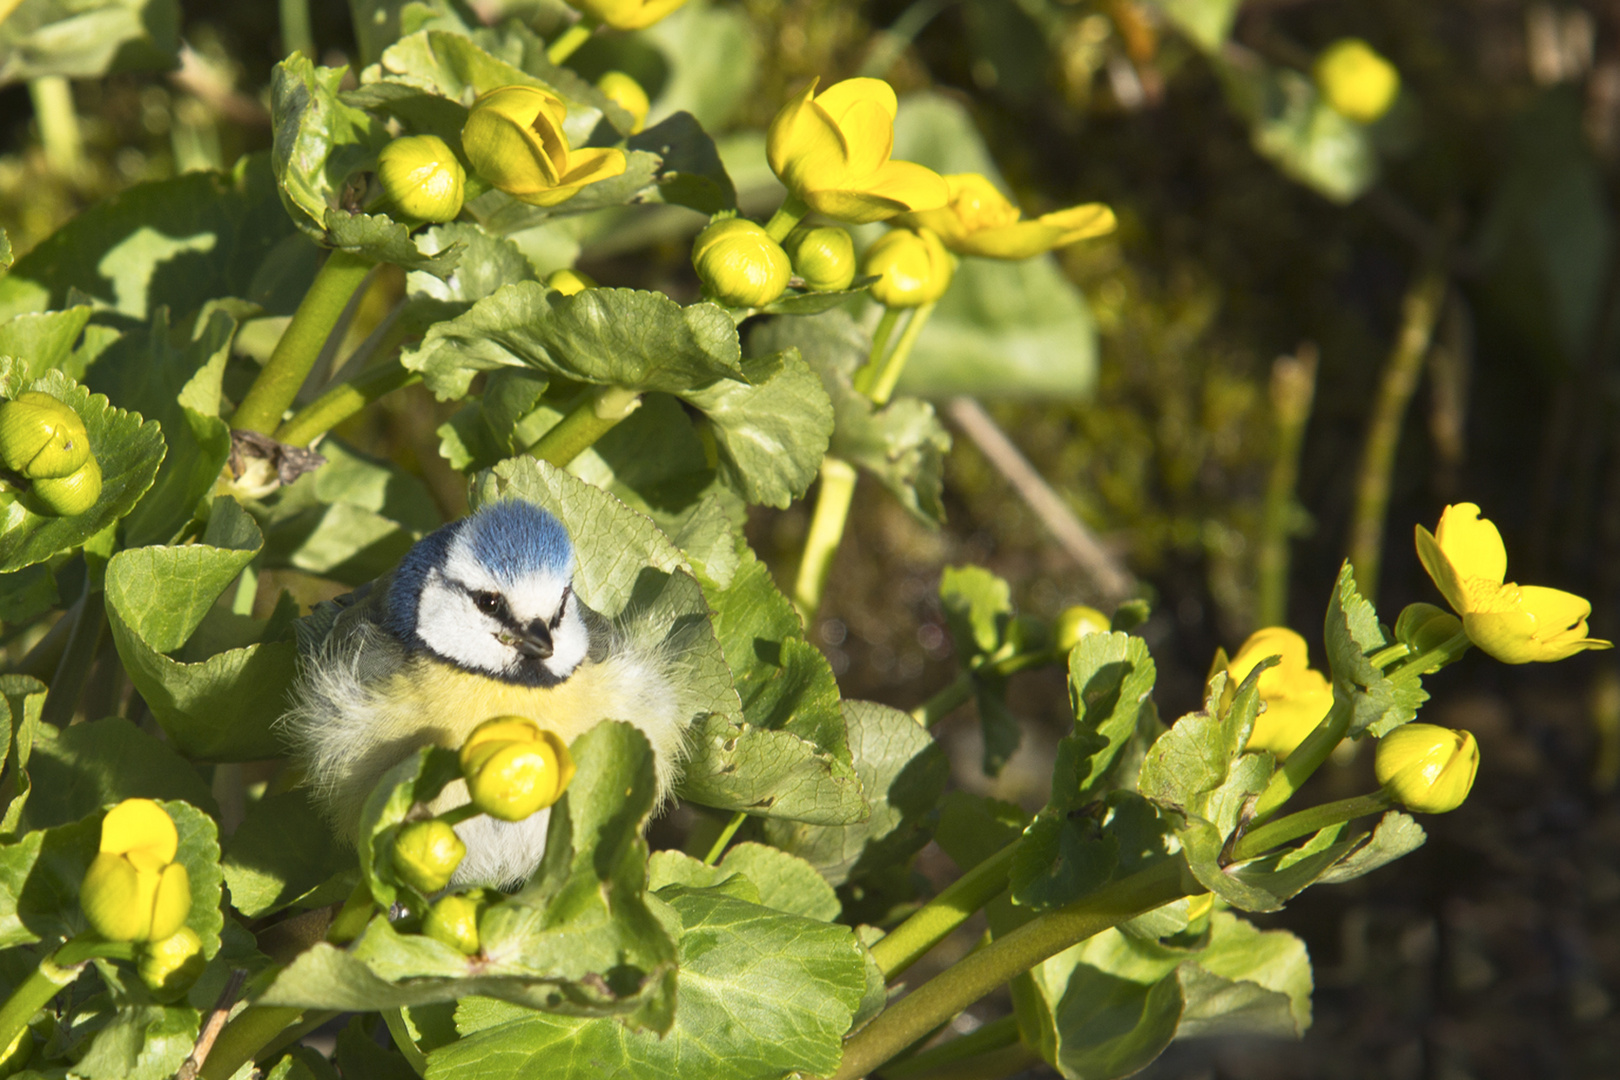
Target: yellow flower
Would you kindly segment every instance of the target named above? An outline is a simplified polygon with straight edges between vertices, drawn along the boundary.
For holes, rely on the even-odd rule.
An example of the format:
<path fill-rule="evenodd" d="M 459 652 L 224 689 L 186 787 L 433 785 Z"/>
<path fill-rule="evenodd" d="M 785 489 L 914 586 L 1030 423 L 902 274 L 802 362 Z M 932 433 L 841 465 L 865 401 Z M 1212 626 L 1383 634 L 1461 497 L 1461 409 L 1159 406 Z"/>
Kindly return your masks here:
<path fill-rule="evenodd" d="M 551 273 L 546 280 L 547 288 L 567 296 L 573 296 L 587 289 L 598 287 L 597 282 L 587 274 L 571 268 L 562 268 Z"/>
<path fill-rule="evenodd" d="M 80 892 L 81 907 L 94 930 L 110 941 L 142 942 L 166 939 L 181 929 L 192 904 L 189 879 L 185 866 L 174 861 L 178 848 L 178 833 L 172 820 L 159 804 L 147 799 L 127 799 L 107 813 L 102 824 L 100 850 L 84 878 Z"/>
<path fill-rule="evenodd" d="M 641 29 L 661 20 L 683 5 L 686 0 L 566 0 L 570 5 L 583 14 L 615 29 L 626 30 Z"/>
<path fill-rule="evenodd" d="M 560 99 L 536 87 L 513 85 L 490 90 L 476 101 L 462 131 L 462 146 L 475 171 L 492 185 L 526 203 L 541 206 L 554 206 L 577 194 L 581 187 L 623 174 L 626 164 L 623 152 L 613 148 L 569 150 L 563 127 L 567 108 Z"/>
<path fill-rule="evenodd" d="M 1479 762 L 1479 748 L 1471 733 L 1422 723 L 1408 723 L 1388 733 L 1379 740 L 1375 760 L 1375 773 L 1379 782 L 1395 800 L 1410 809 L 1427 813 L 1443 813 L 1456 809 L 1466 798 L 1474 781 Z"/>
<path fill-rule="evenodd" d="M 448 222 L 458 215 L 463 204 L 465 178 L 464 171 L 447 144 L 440 138 L 429 134 L 396 138 L 380 151 L 377 172 L 379 182 L 395 209 L 405 220 L 427 222 Z"/>
<path fill-rule="evenodd" d="M 1577 595 L 1549 588 L 1505 583 L 1506 552 L 1497 528 L 1471 502 L 1447 506 L 1433 535 L 1419 525 L 1416 529 L 1416 548 L 1425 569 L 1462 621 L 1469 640 L 1497 659 L 1511 664 L 1558 661 L 1584 649 L 1611 649 L 1611 642 L 1587 637 L 1587 619 L 1591 610 L 1589 602 Z"/>
<path fill-rule="evenodd" d="M 908 213 L 902 220 L 903 224 L 926 227 L 937 233 L 947 248 L 958 254 L 1012 260 L 1025 259 L 1085 239 L 1105 235 L 1116 228 L 1116 217 L 1106 204 L 1089 203 L 1046 214 L 1034 220 L 1022 220 L 1021 211 L 980 173 L 945 175 L 950 198 L 943 208 Z"/>
<path fill-rule="evenodd" d="M 621 71 L 611 70 L 602 75 L 597 81 L 596 86 L 604 95 L 630 113 L 633 121 L 632 134 L 642 132 L 650 109 L 650 101 L 643 87 L 631 76 Z"/>
<path fill-rule="evenodd" d="M 870 287 L 873 299 L 893 308 L 916 307 L 937 301 L 948 288 L 954 274 L 954 260 L 931 230 L 892 229 L 874 242 L 862 258 L 862 274 L 880 277 Z"/>
<path fill-rule="evenodd" d="M 792 275 L 789 256 L 758 223 L 740 218 L 728 218 L 710 224 L 695 239 L 692 254 L 692 265 L 711 296 L 730 307 L 760 307 L 782 296 Z"/>
<path fill-rule="evenodd" d="M 1358 38 L 1347 38 L 1335 42 L 1318 57 L 1313 70 L 1315 80 L 1329 106 L 1350 120 L 1363 124 L 1370 124 L 1382 117 L 1394 102 L 1400 88 L 1399 71 L 1366 42 Z"/>
<path fill-rule="evenodd" d="M 507 821 L 519 821 L 559 800 L 574 776 L 575 767 L 567 746 L 556 734 L 523 717 L 503 716 L 484 721 L 469 735 L 460 752 L 459 761 L 474 807 L 490 816 Z"/>
<path fill-rule="evenodd" d="M 1257 631 L 1248 638 L 1229 662 L 1228 673 L 1234 685 L 1242 681 L 1264 659 L 1277 655 L 1281 662 L 1261 673 L 1258 682 L 1259 695 L 1267 708 L 1258 716 L 1246 749 L 1270 752 L 1282 762 L 1325 717 L 1333 702 L 1332 686 L 1321 673 L 1309 667 L 1306 641 L 1299 635 L 1286 627 L 1269 627 Z"/>
<path fill-rule="evenodd" d="M 430 895 L 446 887 L 465 857 L 466 847 L 451 825 L 441 820 L 435 819 L 411 823 L 403 827 L 396 836 L 392 849 L 392 865 L 395 875 L 402 881 L 424 894 Z"/>
<path fill-rule="evenodd" d="M 767 153 L 771 167 L 791 193 L 815 210 L 842 221 L 865 223 L 887 219 L 901 212 L 933 209 L 944 205 L 949 195 L 945 182 L 937 173 L 914 163 L 891 160 L 898 99 L 888 83 L 871 77 L 840 81 L 817 96 L 815 80 L 777 113 L 768 130 Z"/>

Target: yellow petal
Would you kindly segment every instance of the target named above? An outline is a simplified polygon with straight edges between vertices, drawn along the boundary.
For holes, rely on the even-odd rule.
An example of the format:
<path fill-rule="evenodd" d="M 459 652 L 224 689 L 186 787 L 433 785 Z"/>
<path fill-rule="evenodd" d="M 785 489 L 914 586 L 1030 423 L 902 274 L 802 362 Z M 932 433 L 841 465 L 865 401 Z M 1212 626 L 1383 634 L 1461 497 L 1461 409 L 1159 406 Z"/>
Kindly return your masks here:
<path fill-rule="evenodd" d="M 1466 613 L 1469 609 L 1467 592 L 1462 581 L 1440 547 L 1436 538 L 1420 525 L 1415 527 L 1415 546 L 1421 562 L 1427 572 L 1449 604 L 1460 615 Z"/>
<path fill-rule="evenodd" d="M 522 126 L 505 116 L 496 113 L 475 111 L 470 116 L 462 131 L 463 147 L 475 172 L 497 188 L 517 196 L 556 185 L 558 177 L 556 168 L 532 129 Z"/>
<path fill-rule="evenodd" d="M 571 157 L 572 168 L 557 187 L 517 196 L 521 201 L 538 206 L 554 206 L 566 201 L 578 193 L 584 186 L 622 174 L 627 166 L 623 152 L 613 148 L 576 150 Z"/>
<path fill-rule="evenodd" d="M 895 220 L 896 225 L 915 229 L 926 228 L 934 232 L 950 250 L 959 251 L 961 242 L 967 237 L 968 231 L 960 217 L 951 206 L 907 213 Z"/>
<path fill-rule="evenodd" d="M 825 112 L 812 102 L 795 119 L 791 139 L 786 145 L 784 164 L 777 174 L 788 189 L 803 198 L 813 191 L 838 189 L 848 186 L 850 152 L 842 131 Z"/>
<path fill-rule="evenodd" d="M 1116 216 L 1110 207 L 1101 203 L 1089 203 L 1042 215 L 1038 220 L 1042 224 L 1059 229 L 1062 235 L 1055 246 L 1060 247 L 1113 232 L 1117 226 Z"/>
<path fill-rule="evenodd" d="M 855 224 L 861 224 L 886 220 L 906 209 L 903 203 L 866 192 L 832 189 L 804 191 L 801 196 L 812 209 L 834 219 Z"/>
<path fill-rule="evenodd" d="M 885 111 L 891 123 L 897 114 L 898 104 L 895 92 L 890 84 L 882 79 L 860 77 L 842 80 L 815 97 L 815 102 L 831 116 L 835 122 L 842 125 L 844 114 L 858 105 L 869 102 L 877 105 Z"/>
<path fill-rule="evenodd" d="M 141 851 L 161 865 L 173 861 L 178 848 L 178 833 L 173 821 L 162 807 L 151 799 L 126 799 L 109 811 L 103 820 L 100 845 L 100 851 L 119 854 Z"/>
<path fill-rule="evenodd" d="M 183 864 L 171 863 L 162 873 L 154 891 L 148 939 L 159 940 L 169 937 L 180 929 L 189 913 L 192 899 L 188 872 Z"/>
<path fill-rule="evenodd" d="M 1563 659 L 1586 649 L 1606 649 L 1612 647 L 1611 642 L 1587 637 L 1586 619 L 1590 612 L 1590 603 L 1574 594 L 1536 586 L 1508 586 L 1503 593 L 1518 600 L 1510 609 L 1463 614 L 1464 627 L 1470 639 L 1487 653 L 1506 663 L 1550 662 Z"/>
<path fill-rule="evenodd" d="M 995 228 L 1014 224 L 1022 217 L 1021 210 L 1008 199 L 988 178 L 976 173 L 946 175 L 945 178 L 949 192 L 949 206 L 961 219 L 965 229 L 970 232 L 988 228 Z"/>
<path fill-rule="evenodd" d="M 1499 532 L 1491 521 L 1479 517 L 1479 507 L 1471 502 L 1448 506 L 1443 513 L 1435 535 L 1435 541 L 1460 578 L 1484 578 L 1499 584 L 1505 580 L 1506 552 Z"/>
<path fill-rule="evenodd" d="M 818 80 L 814 79 L 779 110 L 769 126 L 767 134 L 767 158 L 772 171 L 781 178 L 786 174 L 791 159 L 798 156 L 799 149 L 806 137 L 799 132 L 801 124 L 807 123 L 806 113 L 813 97 Z M 809 121 L 818 124 L 831 122 L 823 110 L 820 118 Z"/>
<path fill-rule="evenodd" d="M 893 117 L 875 101 L 858 101 L 834 120 L 842 136 L 847 151 L 849 175 L 853 178 L 863 179 L 878 173 L 889 159 L 893 145 Z"/>
<path fill-rule="evenodd" d="M 1320 680 L 1320 688 L 1315 692 L 1299 697 L 1266 699 L 1264 710 L 1257 716 L 1252 734 L 1246 746 L 1249 751 L 1269 751 L 1279 761 L 1285 761 L 1289 755 L 1320 723 L 1332 706 L 1333 695 L 1325 679 L 1319 673 L 1309 672 Z"/>
<path fill-rule="evenodd" d="M 1271 656 L 1279 656 L 1280 663 L 1262 674 L 1262 686 L 1267 677 L 1285 671 L 1308 670 L 1308 647 L 1302 636 L 1287 627 L 1267 627 L 1253 633 L 1240 647 L 1228 665 L 1229 674 L 1236 683 L 1245 679 L 1258 663 Z"/>
<path fill-rule="evenodd" d="M 947 240 L 946 245 L 959 254 L 1007 260 L 1021 260 L 1048 252 L 1058 245 L 1062 235 L 1059 230 L 1045 225 L 1039 221 L 1024 221 L 1008 226 L 983 229 L 968 233 L 954 244 Z"/>

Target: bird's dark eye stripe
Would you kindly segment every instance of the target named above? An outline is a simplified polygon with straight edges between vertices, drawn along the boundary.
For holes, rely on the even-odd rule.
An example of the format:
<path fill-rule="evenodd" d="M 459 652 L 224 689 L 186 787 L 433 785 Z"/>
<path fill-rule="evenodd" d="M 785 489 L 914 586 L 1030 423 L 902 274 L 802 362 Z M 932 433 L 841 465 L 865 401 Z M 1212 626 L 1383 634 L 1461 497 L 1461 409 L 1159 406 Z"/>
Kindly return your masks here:
<path fill-rule="evenodd" d="M 549 628 L 553 631 L 557 630 L 566 611 L 568 600 L 571 594 L 571 583 L 564 585 L 558 609 L 548 622 Z"/>

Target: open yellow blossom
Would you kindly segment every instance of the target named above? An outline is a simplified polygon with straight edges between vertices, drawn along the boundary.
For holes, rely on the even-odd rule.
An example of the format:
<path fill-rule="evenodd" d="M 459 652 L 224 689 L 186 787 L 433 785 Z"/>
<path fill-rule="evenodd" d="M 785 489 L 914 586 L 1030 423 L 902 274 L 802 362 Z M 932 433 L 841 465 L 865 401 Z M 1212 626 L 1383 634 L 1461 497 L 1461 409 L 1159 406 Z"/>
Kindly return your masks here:
<path fill-rule="evenodd" d="M 1246 640 L 1228 664 L 1228 674 L 1235 684 L 1247 677 L 1257 664 L 1273 655 L 1281 658 L 1278 664 L 1262 672 L 1258 681 L 1259 694 L 1266 707 L 1257 718 L 1246 749 L 1254 751 L 1269 751 L 1280 761 L 1284 760 L 1324 718 L 1334 701 L 1331 686 L 1325 675 L 1309 667 L 1307 644 L 1299 634 L 1285 627 L 1268 627 L 1257 631 Z"/>
<path fill-rule="evenodd" d="M 1425 569 L 1462 621 L 1469 639 L 1490 655 L 1507 663 L 1548 662 L 1563 659 L 1585 649 L 1611 649 L 1611 642 L 1587 637 L 1587 622 L 1592 607 L 1586 599 L 1556 589 L 1505 583 L 1506 552 L 1499 532 L 1492 522 L 1481 517 L 1478 505 L 1466 503 L 1447 506 L 1433 535 L 1421 526 L 1416 527 L 1416 548 Z"/>
<path fill-rule="evenodd" d="M 976 173 L 945 175 L 950 198 L 943 208 L 907 213 L 901 223 L 933 230 L 950 250 L 958 254 L 1012 260 L 1026 259 L 1078 241 L 1107 234 L 1116 228 L 1116 217 L 1108 205 L 1090 202 L 1024 221 L 1021 212 L 987 177 Z"/>
<path fill-rule="evenodd" d="M 560 99 L 535 86 L 513 85 L 490 90 L 476 101 L 462 131 L 462 146 L 475 171 L 495 187 L 524 202 L 540 206 L 554 206 L 572 197 L 584 186 L 623 174 L 627 163 L 623 152 L 615 148 L 570 149 L 562 127 L 568 111 Z"/>
<path fill-rule="evenodd" d="M 944 205 L 949 194 L 944 178 L 916 163 L 891 160 L 898 103 L 893 89 L 881 79 L 855 78 L 836 83 L 817 96 L 815 80 L 777 113 L 768 130 L 767 154 L 771 167 L 789 191 L 812 209 L 842 221 L 864 223 L 887 219 L 901 212 L 934 209 Z"/>

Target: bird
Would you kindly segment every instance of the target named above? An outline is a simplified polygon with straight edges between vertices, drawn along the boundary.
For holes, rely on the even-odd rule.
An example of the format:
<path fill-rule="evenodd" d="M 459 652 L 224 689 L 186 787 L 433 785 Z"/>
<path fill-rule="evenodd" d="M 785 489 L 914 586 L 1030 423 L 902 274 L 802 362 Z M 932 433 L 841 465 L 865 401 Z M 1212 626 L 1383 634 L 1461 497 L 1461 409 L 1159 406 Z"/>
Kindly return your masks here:
<path fill-rule="evenodd" d="M 417 540 L 394 570 L 336 602 L 336 616 L 324 638 L 308 647 L 283 725 L 316 803 L 339 833 L 354 843 L 366 798 L 388 770 L 424 746 L 459 747 L 478 724 L 497 715 L 525 716 L 568 742 L 605 719 L 628 721 L 644 732 L 654 752 L 658 800 L 664 801 L 678 776 L 690 713 L 672 676 L 670 657 L 618 634 L 610 621 L 583 604 L 575 588 L 577 554 L 568 530 L 552 512 L 519 497 L 494 502 Z M 526 879 L 543 856 L 550 811 L 546 808 L 517 823 L 478 815 L 454 825 L 467 851 L 450 885 L 512 887 Z M 429 807 L 435 814 L 469 802 L 465 781 L 457 779 Z"/>

